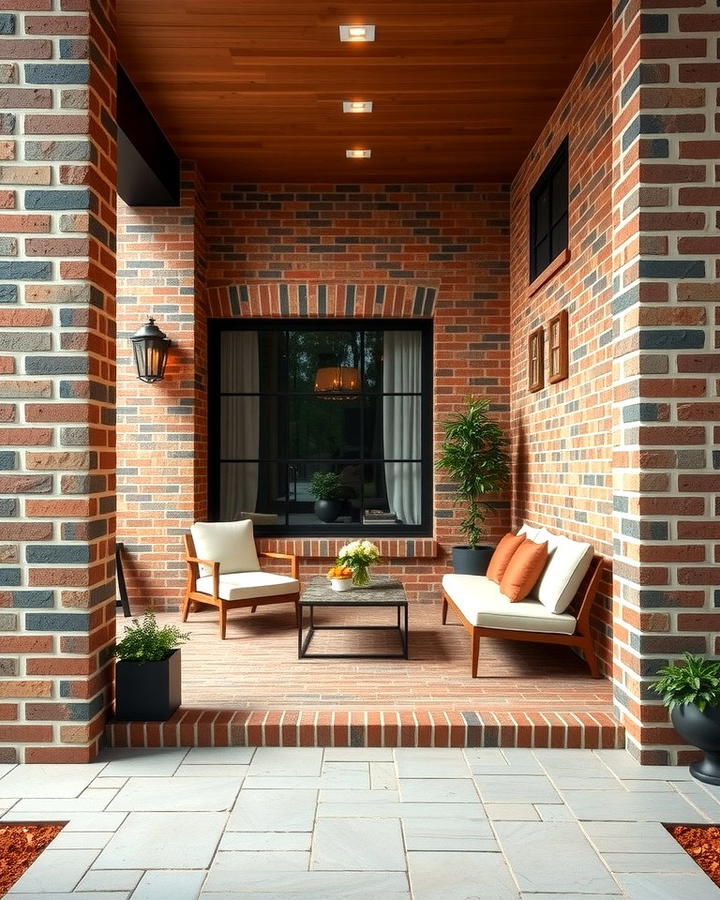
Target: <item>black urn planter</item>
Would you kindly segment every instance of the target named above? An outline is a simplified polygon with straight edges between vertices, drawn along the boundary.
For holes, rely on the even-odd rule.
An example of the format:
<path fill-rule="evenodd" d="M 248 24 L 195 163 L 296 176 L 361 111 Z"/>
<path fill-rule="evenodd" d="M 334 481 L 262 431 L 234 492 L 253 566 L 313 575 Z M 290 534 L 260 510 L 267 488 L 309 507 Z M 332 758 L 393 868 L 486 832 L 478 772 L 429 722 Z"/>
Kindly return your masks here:
<path fill-rule="evenodd" d="M 488 545 L 483 545 L 475 548 L 467 546 L 456 546 L 452 548 L 453 565 L 455 574 L 476 575 L 485 575 L 491 558 L 495 548 Z"/>
<path fill-rule="evenodd" d="M 704 759 L 690 765 L 690 772 L 697 779 L 707 784 L 720 785 L 720 707 L 707 707 L 702 712 L 693 704 L 677 705 L 672 709 L 671 717 L 674 727 L 684 740 L 704 751 Z"/>
<path fill-rule="evenodd" d="M 136 662 L 128 660 L 117 660 L 116 665 L 116 719 L 126 721 L 164 721 L 170 718 L 181 704 L 181 650 L 176 648 L 166 660 L 149 662 Z"/>
<path fill-rule="evenodd" d="M 319 499 L 315 501 L 314 509 L 315 513 L 322 522 L 329 523 L 335 522 L 338 517 L 341 513 L 343 508 L 343 500 L 327 500 Z"/>

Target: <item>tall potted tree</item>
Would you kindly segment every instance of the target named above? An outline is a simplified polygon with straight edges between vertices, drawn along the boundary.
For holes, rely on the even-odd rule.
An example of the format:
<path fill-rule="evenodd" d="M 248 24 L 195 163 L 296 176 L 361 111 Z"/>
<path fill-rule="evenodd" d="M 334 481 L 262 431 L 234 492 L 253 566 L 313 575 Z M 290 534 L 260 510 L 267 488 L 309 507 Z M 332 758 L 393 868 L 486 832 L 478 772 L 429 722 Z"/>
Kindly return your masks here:
<path fill-rule="evenodd" d="M 464 409 L 443 423 L 444 432 L 437 467 L 446 471 L 456 486 L 455 504 L 464 506 L 466 512 L 459 527 L 468 540 L 468 545 L 453 547 L 453 564 L 456 574 L 484 575 L 494 547 L 482 544 L 485 518 L 493 510 L 484 499 L 485 495 L 500 492 L 507 483 L 510 475 L 510 459 L 507 449 L 509 441 L 500 427 L 488 414 L 490 402 L 484 399 L 468 398 Z"/>
<path fill-rule="evenodd" d="M 672 722 L 676 730 L 685 741 L 704 751 L 704 759 L 690 765 L 690 772 L 696 779 L 709 784 L 720 785 L 720 661 L 711 661 L 685 652 L 684 665 L 666 665 L 659 670 L 659 679 L 651 688 L 661 696 L 664 704 L 670 711 Z"/>

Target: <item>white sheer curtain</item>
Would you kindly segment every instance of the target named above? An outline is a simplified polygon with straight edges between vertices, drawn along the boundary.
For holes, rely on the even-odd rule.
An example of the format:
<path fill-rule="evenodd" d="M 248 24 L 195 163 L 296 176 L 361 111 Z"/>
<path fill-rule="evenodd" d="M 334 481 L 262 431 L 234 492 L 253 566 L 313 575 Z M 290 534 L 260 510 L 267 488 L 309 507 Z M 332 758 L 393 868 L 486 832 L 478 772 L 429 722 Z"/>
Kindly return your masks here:
<path fill-rule="evenodd" d="M 247 397 L 223 397 L 221 405 L 221 459 L 257 459 L 259 455 L 259 396 Z M 253 331 L 226 331 L 221 334 L 221 391 L 233 393 L 249 393 L 259 391 L 260 381 L 258 333 Z M 233 521 L 256 511 L 258 492 L 258 463 L 224 463 L 222 467 L 221 482 L 220 515 L 222 520 Z"/>
<path fill-rule="evenodd" d="M 386 459 L 421 459 L 421 396 L 387 396 L 383 402 L 383 424 L 384 454 Z M 385 331 L 384 336 L 383 363 L 383 390 L 387 393 L 413 392 L 419 395 L 421 391 L 421 334 L 417 332 L 405 332 Z M 389 507 L 401 521 L 408 525 L 419 524 L 421 520 L 421 466 L 417 463 L 387 462 L 384 467 Z"/>

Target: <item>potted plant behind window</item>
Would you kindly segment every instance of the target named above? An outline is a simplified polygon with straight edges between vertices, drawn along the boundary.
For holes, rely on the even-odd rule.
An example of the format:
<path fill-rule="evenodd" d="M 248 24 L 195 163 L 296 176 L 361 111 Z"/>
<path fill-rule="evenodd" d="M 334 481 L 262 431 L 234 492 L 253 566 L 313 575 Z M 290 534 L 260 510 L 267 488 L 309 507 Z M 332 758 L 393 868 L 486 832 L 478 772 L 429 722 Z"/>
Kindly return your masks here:
<path fill-rule="evenodd" d="M 113 652 L 116 659 L 116 719 L 128 721 L 163 721 L 168 719 L 181 704 L 181 662 L 180 645 L 191 637 L 174 625 L 159 626 L 153 610 L 146 610 L 141 623 L 136 617 L 125 629 L 125 635 L 115 646 Z"/>
<path fill-rule="evenodd" d="M 316 499 L 314 510 L 319 519 L 326 523 L 334 523 L 343 510 L 344 488 L 339 475 L 332 472 L 323 472 L 317 471 L 311 476 L 310 492 Z"/>
<path fill-rule="evenodd" d="M 494 547 L 482 544 L 485 518 L 493 509 L 483 498 L 486 494 L 496 494 L 506 486 L 510 473 L 510 458 L 506 448 L 510 442 L 498 424 L 486 414 L 491 406 L 487 399 L 468 398 L 464 409 L 443 423 L 445 435 L 441 445 L 437 467 L 445 470 L 456 485 L 455 505 L 465 505 L 465 515 L 459 527 L 468 540 L 468 546 L 453 546 L 453 563 L 455 572 L 461 574 L 484 575 Z"/>
<path fill-rule="evenodd" d="M 701 657 L 684 653 L 684 665 L 666 665 L 658 671 L 660 678 L 651 688 L 661 696 L 664 704 L 669 708 L 673 725 L 682 738 L 688 743 L 704 751 L 704 759 L 690 765 L 690 772 L 696 779 L 709 784 L 720 785 L 720 661 L 705 660 Z"/>

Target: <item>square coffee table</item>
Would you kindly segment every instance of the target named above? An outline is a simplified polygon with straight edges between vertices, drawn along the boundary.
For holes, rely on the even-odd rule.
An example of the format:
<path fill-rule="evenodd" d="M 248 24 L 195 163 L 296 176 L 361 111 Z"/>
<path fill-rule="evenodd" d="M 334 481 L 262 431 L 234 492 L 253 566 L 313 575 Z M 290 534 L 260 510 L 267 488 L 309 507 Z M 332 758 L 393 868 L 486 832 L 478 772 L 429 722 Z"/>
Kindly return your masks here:
<path fill-rule="evenodd" d="M 373 659 L 385 659 L 408 658 L 408 602 L 403 585 L 398 581 L 385 577 L 373 578 L 370 584 L 364 587 L 353 587 L 350 591 L 338 592 L 332 590 L 329 579 L 321 576 L 312 579 L 301 596 L 299 603 L 298 624 L 298 658 Z M 402 651 L 394 654 L 367 654 L 313 653 L 307 651 L 315 632 L 320 630 L 371 631 L 398 631 Z M 335 607 L 354 608 L 396 608 L 396 625 L 316 625 L 314 619 L 315 610 Z M 309 624 L 304 635 L 305 609 L 309 609 Z"/>

